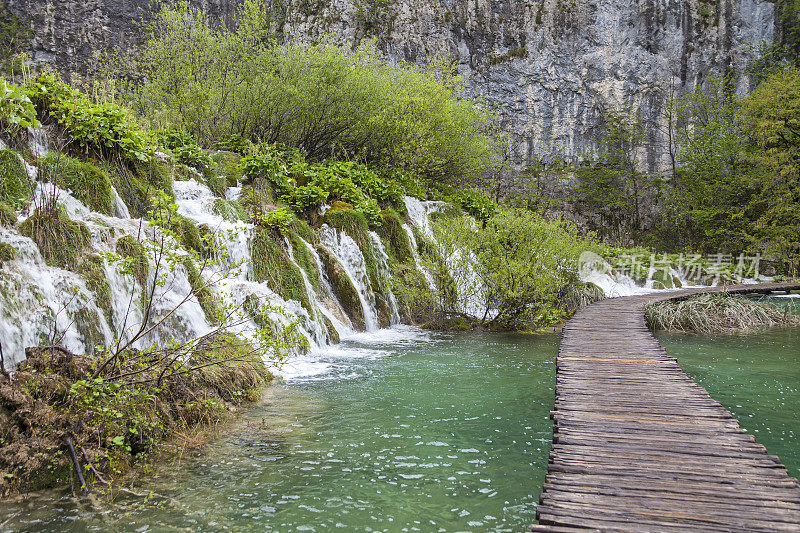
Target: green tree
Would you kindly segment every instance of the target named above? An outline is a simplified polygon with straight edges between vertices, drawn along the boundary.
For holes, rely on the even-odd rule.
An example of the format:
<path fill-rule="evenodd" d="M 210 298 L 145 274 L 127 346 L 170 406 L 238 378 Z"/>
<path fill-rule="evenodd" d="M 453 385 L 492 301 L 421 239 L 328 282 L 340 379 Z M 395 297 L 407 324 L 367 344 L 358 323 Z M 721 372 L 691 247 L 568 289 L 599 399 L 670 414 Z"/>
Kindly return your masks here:
<path fill-rule="evenodd" d="M 751 141 L 750 149 L 746 155 L 749 162 L 763 170 L 763 180 L 761 192 L 756 202 L 760 213 L 755 226 L 756 246 L 766 252 L 774 254 L 788 263 L 791 274 L 796 274 L 800 257 L 800 69 L 793 68 L 774 74 L 758 87 L 755 92 L 742 100 L 739 116 L 743 130 Z"/>

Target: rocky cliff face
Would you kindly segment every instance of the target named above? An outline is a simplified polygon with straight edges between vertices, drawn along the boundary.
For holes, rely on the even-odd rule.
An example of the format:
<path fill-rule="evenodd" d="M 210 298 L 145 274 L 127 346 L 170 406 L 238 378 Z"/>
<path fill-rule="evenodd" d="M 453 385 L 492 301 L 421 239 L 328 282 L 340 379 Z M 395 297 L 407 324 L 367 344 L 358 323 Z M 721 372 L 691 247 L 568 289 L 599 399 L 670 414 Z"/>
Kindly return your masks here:
<path fill-rule="evenodd" d="M 286 36 L 312 40 L 328 33 L 346 41 L 358 42 L 367 38 L 377 38 L 380 48 L 393 60 L 421 61 L 428 56 L 446 54 L 456 59 L 471 88 L 496 105 L 516 139 L 514 158 L 518 164 L 538 155 L 555 152 L 576 159 L 594 147 L 604 115 L 610 111 L 634 112 L 650 127 L 639 158 L 652 173 L 667 167 L 665 106 L 670 95 L 692 89 L 713 73 L 734 75 L 740 91 L 748 91 L 749 81 L 744 74 L 751 53 L 749 47 L 774 38 L 774 5 L 766 0 L 441 0 L 290 0 L 283 30 Z M 36 60 L 53 62 L 62 70 L 77 69 L 98 50 L 116 42 L 128 47 L 134 43 L 134 21 L 145 12 L 134 3 L 121 0 L 8 0 L 8 8 L 32 21 L 35 37 L 33 45 Z M 216 17 L 229 20 L 237 0 L 206 0 L 202 3 Z"/>

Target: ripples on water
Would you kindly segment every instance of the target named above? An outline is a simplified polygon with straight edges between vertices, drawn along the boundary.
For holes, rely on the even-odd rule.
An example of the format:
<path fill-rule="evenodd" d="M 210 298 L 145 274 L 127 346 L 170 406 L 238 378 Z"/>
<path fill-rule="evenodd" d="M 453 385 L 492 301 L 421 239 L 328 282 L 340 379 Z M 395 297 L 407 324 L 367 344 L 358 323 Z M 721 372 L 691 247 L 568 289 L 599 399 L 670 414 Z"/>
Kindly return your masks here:
<path fill-rule="evenodd" d="M 294 361 L 285 368 L 286 383 L 271 387 L 263 401 L 244 416 L 227 434 L 205 448 L 201 456 L 136 489 L 152 497 L 121 496 L 116 502 L 95 507 L 66 498 L 55 502 L 32 501 L 0 511 L 0 523 L 11 517 L 2 530 L 21 531 L 521 531 L 532 523 L 553 435 L 549 414 L 552 404 L 557 336 L 475 334 L 451 336 L 433 335 L 406 327 L 351 337 L 338 346 Z"/>

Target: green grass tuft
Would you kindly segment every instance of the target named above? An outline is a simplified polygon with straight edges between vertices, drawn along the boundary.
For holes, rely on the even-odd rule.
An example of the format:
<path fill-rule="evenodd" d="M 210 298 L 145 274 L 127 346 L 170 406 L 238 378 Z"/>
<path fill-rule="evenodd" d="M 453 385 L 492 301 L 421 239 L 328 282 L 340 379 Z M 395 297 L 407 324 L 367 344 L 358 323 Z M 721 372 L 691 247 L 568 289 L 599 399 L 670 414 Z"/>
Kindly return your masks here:
<path fill-rule="evenodd" d="M 93 210 L 108 215 L 114 215 L 114 200 L 111 181 L 107 173 L 102 169 L 94 164 L 82 162 L 75 158 L 60 154 L 50 153 L 39 162 L 39 180 L 52 182 L 63 189 L 69 189 L 76 198 Z"/>
<path fill-rule="evenodd" d="M 192 258 L 188 256 L 184 256 L 181 262 L 186 270 L 188 279 L 193 293 L 197 298 L 202 309 L 209 323 L 216 324 L 219 322 L 220 310 L 218 302 L 211 289 L 203 278 Z"/>
<path fill-rule="evenodd" d="M 723 294 L 703 294 L 683 300 L 669 300 L 653 303 L 647 306 L 645 310 L 646 321 L 651 329 L 658 330 L 692 332 L 704 334 L 744 332 L 778 326 L 795 326 L 800 324 L 800 316 L 790 308 L 782 308 L 766 302 L 760 302 L 740 296 L 731 296 Z"/>
<path fill-rule="evenodd" d="M 30 198 L 32 193 L 33 187 L 23 163 L 19 156 L 15 153 L 9 150 L 0 150 L 0 201 L 13 209 L 18 209 L 26 205 Z"/>
<path fill-rule="evenodd" d="M 20 233 L 32 239 L 37 245 L 46 263 L 51 266 L 75 270 L 85 250 L 91 246 L 91 235 L 85 224 L 77 221 L 73 221 L 54 203 L 50 203 L 42 207 L 36 209 L 32 215 L 19 226 Z"/>
<path fill-rule="evenodd" d="M 0 226 L 11 227 L 16 224 L 18 218 L 16 213 L 13 208 L 4 202 L 0 202 Z"/>
<path fill-rule="evenodd" d="M 106 276 L 103 264 L 103 260 L 100 256 L 92 254 L 84 256 L 80 261 L 77 271 L 83 276 L 89 289 L 95 294 L 97 306 L 102 310 L 106 316 L 108 323 L 112 324 L 113 311 L 111 290 L 110 285 Z"/>

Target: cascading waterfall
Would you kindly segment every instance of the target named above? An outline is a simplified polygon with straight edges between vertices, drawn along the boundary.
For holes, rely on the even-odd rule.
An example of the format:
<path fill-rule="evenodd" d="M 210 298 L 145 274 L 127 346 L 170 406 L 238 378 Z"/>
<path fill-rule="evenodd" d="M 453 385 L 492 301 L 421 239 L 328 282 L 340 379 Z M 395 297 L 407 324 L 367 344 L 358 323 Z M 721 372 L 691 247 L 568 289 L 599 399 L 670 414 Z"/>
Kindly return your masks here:
<path fill-rule="evenodd" d="M 413 258 L 417 269 L 422 275 L 430 289 L 436 294 L 437 289 L 434 277 L 428 268 L 423 264 L 418 251 L 418 244 L 412 229 L 409 225 L 404 223 L 402 226 L 408 237 L 411 248 Z"/>
<path fill-rule="evenodd" d="M 378 280 L 380 284 L 379 288 L 386 297 L 390 312 L 390 324 L 393 325 L 399 324 L 401 320 L 399 312 L 399 305 L 393 290 L 392 278 L 388 255 L 378 234 L 374 232 L 369 233 L 372 242 L 375 255 L 376 264 L 378 268 Z"/>
<path fill-rule="evenodd" d="M 337 259 L 357 290 L 364 315 L 366 331 L 374 331 L 379 329 L 378 315 L 376 306 L 375 295 L 371 286 L 363 254 L 355 241 L 345 233 L 337 231 L 324 223 L 320 229 L 320 244 Z"/>
<path fill-rule="evenodd" d="M 347 334 L 352 333 L 353 329 L 352 323 L 344 310 L 335 293 L 326 275 L 323 263 L 316 249 L 309 243 L 303 239 L 299 238 L 302 243 L 308 250 L 314 259 L 316 264 L 322 293 L 318 301 L 320 310 L 333 324 L 337 332 L 341 336 Z"/>
<path fill-rule="evenodd" d="M 464 251 L 459 249 L 446 251 L 437 240 L 431 228 L 430 221 L 430 214 L 444 209 L 448 204 L 436 201 L 421 201 L 416 198 L 405 196 L 404 201 L 412 223 L 440 252 L 444 259 L 445 265 L 455 284 L 457 295 L 456 310 L 474 318 L 493 317 L 497 312 L 491 309 L 487 312 L 485 303 L 487 290 L 480 276 L 477 258 L 471 250 Z M 417 250 L 417 242 L 410 227 L 404 226 L 410 240 L 415 261 L 430 287 L 435 291 L 436 285 L 430 272 L 422 266 Z"/>

